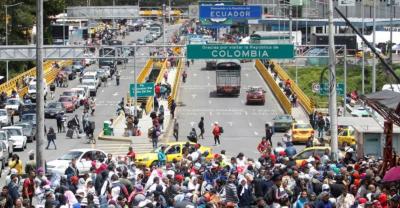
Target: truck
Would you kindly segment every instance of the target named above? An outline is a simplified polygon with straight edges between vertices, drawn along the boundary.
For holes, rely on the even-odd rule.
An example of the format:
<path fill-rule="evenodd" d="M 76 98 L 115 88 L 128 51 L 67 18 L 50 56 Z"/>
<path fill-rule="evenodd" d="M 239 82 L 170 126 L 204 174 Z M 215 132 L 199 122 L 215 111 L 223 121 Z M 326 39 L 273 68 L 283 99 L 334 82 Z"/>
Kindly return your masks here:
<path fill-rule="evenodd" d="M 334 38 L 335 45 L 346 45 L 346 47 L 348 54 L 355 54 L 358 48 L 357 45 L 357 36 L 354 34 L 336 34 L 335 33 Z M 310 39 L 311 45 L 329 45 L 329 39 L 328 34 L 325 34 L 313 33 Z"/>
<path fill-rule="evenodd" d="M 162 26 L 159 24 L 155 23 L 155 24 L 150 25 L 149 29 L 150 33 L 154 33 L 158 36 L 156 37 L 161 37 L 163 34 L 162 30 Z"/>
<path fill-rule="evenodd" d="M 229 95 L 230 96 L 237 96 L 240 94 L 241 80 L 241 70 L 240 61 L 238 60 L 218 60 L 216 64 L 216 94 L 219 96 Z"/>

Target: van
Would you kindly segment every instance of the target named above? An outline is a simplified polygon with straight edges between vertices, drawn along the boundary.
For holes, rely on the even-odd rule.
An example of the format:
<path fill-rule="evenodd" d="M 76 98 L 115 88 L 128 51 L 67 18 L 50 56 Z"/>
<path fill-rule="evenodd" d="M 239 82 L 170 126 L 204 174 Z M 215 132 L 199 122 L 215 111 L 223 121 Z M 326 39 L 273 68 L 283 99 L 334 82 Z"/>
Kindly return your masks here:
<path fill-rule="evenodd" d="M 383 84 L 382 91 L 384 90 L 388 90 L 393 91 L 399 93 L 400 93 L 400 84 L 385 84 L 384 86 Z"/>
<path fill-rule="evenodd" d="M 37 82 L 35 81 L 31 81 L 28 86 L 28 94 L 31 99 L 33 102 L 36 101 L 37 88 L 36 87 Z M 47 96 L 47 93 L 48 89 L 46 81 L 43 81 L 44 95 Z"/>

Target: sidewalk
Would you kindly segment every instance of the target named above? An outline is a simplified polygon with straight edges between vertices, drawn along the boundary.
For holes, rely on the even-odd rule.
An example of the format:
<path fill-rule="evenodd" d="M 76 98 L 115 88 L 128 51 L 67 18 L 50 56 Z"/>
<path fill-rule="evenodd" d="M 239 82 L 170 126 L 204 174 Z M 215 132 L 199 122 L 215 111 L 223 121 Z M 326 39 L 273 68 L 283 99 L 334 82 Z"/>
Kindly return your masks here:
<path fill-rule="evenodd" d="M 132 146 L 134 151 L 138 153 L 149 152 L 147 151 L 152 150 L 152 145 L 148 137 L 148 129 L 152 127 L 152 120 L 149 115 L 143 112 L 143 115 L 141 119 L 139 119 L 139 123 L 138 125 L 141 132 L 141 136 L 132 136 L 128 137 L 124 136 L 126 125 L 125 115 L 118 116 L 114 121 L 114 124 L 112 125 L 114 134 L 113 136 L 106 136 L 101 133 L 99 136 L 100 141 L 101 140 L 116 141 L 121 142 L 126 144 L 121 146 L 121 152 L 119 151 L 110 152 L 114 155 L 122 155 L 127 153 L 128 146 Z M 168 125 L 170 122 L 170 111 L 168 108 L 168 99 L 158 99 L 159 103 L 159 106 L 164 105 L 164 125 L 160 137 L 160 142 L 165 142 L 165 136 L 168 132 Z M 172 68 L 172 67 L 168 69 L 168 83 L 171 84 L 171 89 L 173 89 L 176 76 L 177 69 L 176 67 Z M 122 146 L 127 146 L 124 149 Z"/>
<path fill-rule="evenodd" d="M 293 118 L 297 121 L 300 121 L 309 122 L 309 118 L 307 114 L 299 102 L 298 100 L 296 107 L 292 106 L 292 110 L 291 114 Z M 275 82 L 276 82 L 279 87 L 279 83 L 283 82 L 285 82 L 278 77 L 280 76 L 276 76 Z M 271 75 L 274 78 L 273 73 L 270 67 L 268 67 L 268 71 Z M 280 88 L 283 92 L 283 88 L 281 87 Z"/>

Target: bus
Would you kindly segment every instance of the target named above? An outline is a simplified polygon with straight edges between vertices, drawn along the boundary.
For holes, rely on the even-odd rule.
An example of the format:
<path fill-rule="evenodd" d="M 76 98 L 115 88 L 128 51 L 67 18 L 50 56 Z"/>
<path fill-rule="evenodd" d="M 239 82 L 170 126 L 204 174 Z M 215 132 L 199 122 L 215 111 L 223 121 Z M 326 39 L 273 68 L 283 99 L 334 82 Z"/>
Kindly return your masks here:
<path fill-rule="evenodd" d="M 241 66 L 239 60 L 218 60 L 216 64 L 216 92 L 218 96 L 227 95 L 233 96 L 237 96 L 240 94 L 241 78 Z"/>

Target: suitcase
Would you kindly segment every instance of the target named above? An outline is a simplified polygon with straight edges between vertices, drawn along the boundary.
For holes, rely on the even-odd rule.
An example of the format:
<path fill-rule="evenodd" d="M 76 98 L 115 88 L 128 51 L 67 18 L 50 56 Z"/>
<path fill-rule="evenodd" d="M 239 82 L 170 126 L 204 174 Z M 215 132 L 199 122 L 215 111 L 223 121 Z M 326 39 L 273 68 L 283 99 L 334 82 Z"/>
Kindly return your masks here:
<path fill-rule="evenodd" d="M 66 137 L 72 138 L 73 136 L 73 132 L 74 134 L 73 129 L 68 129 L 66 135 Z"/>

